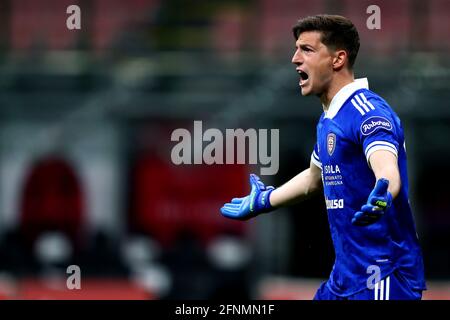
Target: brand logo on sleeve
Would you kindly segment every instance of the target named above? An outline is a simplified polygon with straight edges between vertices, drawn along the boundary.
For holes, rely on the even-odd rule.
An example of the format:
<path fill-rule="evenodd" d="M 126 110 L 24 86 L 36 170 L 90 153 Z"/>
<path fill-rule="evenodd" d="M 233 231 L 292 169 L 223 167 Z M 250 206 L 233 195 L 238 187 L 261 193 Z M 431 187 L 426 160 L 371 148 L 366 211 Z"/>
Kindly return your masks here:
<path fill-rule="evenodd" d="M 362 134 L 364 135 L 368 135 L 374 132 L 379 129 L 381 129 L 392 130 L 392 126 L 391 122 L 387 119 L 383 117 L 378 116 L 374 116 L 365 120 L 361 125 L 360 129 Z"/>
<path fill-rule="evenodd" d="M 333 133 L 329 133 L 327 136 L 327 150 L 329 155 L 331 156 L 333 153 L 335 149 L 336 145 L 336 135 Z"/>

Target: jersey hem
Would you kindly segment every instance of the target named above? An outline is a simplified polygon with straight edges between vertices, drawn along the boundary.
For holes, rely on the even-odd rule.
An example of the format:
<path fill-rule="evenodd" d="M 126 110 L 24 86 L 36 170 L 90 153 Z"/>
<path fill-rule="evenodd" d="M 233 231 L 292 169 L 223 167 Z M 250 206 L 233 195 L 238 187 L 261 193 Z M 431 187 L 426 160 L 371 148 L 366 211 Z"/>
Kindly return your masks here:
<path fill-rule="evenodd" d="M 363 288 L 352 291 L 349 293 L 339 294 L 334 290 L 332 288 L 328 280 L 326 284 L 327 287 L 334 295 L 345 298 L 356 294 L 369 288 L 366 287 L 363 287 Z M 397 270 L 397 268 L 395 268 L 383 276 L 383 279 L 379 279 L 381 280 L 385 279 L 388 275 L 389 276 Z"/>

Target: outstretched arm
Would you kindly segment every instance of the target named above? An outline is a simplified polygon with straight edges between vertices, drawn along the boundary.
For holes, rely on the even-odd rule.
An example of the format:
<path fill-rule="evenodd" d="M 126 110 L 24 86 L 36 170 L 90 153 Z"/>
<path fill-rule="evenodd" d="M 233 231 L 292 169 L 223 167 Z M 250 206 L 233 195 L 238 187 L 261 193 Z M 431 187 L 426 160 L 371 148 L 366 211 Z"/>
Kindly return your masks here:
<path fill-rule="evenodd" d="M 321 191 L 323 186 L 321 178 L 321 169 L 311 162 L 309 168 L 303 171 L 281 186 L 272 192 L 270 198 L 270 202 L 273 207 L 279 207 L 293 204 L 304 200 L 310 197 L 319 191 Z"/>
<path fill-rule="evenodd" d="M 244 220 L 254 217 L 260 214 L 272 211 L 278 207 L 291 204 L 307 198 L 317 191 L 321 189 L 321 170 L 312 163 L 309 168 L 305 170 L 277 189 L 270 186 L 265 186 L 258 176 L 250 174 L 250 182 L 251 190 L 249 195 L 241 198 L 233 198 L 230 202 L 225 204 L 220 210 L 223 216 L 233 219 Z"/>

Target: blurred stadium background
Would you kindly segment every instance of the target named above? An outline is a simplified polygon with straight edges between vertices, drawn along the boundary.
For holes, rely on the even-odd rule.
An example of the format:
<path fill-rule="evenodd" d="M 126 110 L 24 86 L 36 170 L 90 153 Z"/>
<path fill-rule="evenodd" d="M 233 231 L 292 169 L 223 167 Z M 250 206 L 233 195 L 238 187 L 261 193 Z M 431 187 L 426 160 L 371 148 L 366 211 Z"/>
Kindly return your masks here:
<path fill-rule="evenodd" d="M 281 0 L 225 1 L 215 0 L 0 0 L 0 299 L 198 299 L 221 298 L 280 299 L 311 299 L 319 283 L 328 277 L 334 258 L 322 196 L 242 224 L 222 218 L 218 208 L 232 197 L 248 193 L 247 175 L 258 168 L 241 165 L 172 165 L 170 133 L 176 128 L 192 128 L 193 120 L 202 120 L 207 128 L 280 128 L 280 169 L 277 175 L 261 177 L 269 184 L 279 185 L 308 166 L 315 137 L 315 124 L 321 112 L 317 99 L 300 97 L 297 74 L 291 64 L 294 42 L 290 27 L 302 16 L 320 13 L 342 14 L 353 20 L 359 30 L 362 44 L 356 67 L 357 77 L 368 76 L 371 88 L 386 98 L 402 118 L 407 136 L 411 200 L 424 253 L 429 290 L 425 294 L 426 299 L 450 299 L 450 61 L 450 1 L 444 0 L 369 0 Z M 66 29 L 66 8 L 73 3 L 81 7 L 81 30 Z M 381 30 L 366 29 L 367 7 L 373 3 L 381 7 Z M 81 268 L 81 290 L 66 289 L 67 267 L 74 264 Z"/>

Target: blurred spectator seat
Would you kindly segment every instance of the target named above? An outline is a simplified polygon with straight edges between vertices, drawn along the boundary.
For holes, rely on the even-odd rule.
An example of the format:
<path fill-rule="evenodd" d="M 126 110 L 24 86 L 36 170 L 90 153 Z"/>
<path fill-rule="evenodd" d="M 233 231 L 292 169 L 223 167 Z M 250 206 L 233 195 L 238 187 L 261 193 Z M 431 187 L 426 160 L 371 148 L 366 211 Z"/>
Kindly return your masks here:
<path fill-rule="evenodd" d="M 234 232 L 242 235 L 247 225 L 242 223 L 223 218 L 220 213 L 220 208 L 225 202 L 230 201 L 232 197 L 248 193 L 247 186 L 247 167 L 243 165 L 186 165 L 176 166 L 154 155 L 142 155 L 137 162 L 132 177 L 132 212 L 131 221 L 133 226 L 151 235 L 163 245 L 172 245 L 180 233 L 187 232 L 194 234 L 200 242 L 204 244 L 222 232 Z"/>
<path fill-rule="evenodd" d="M 32 245 L 37 238 L 45 231 L 61 231 L 68 237 L 74 246 L 78 245 L 83 225 L 84 214 L 83 213 L 83 196 L 79 180 L 73 168 L 65 160 L 57 158 L 49 157 L 36 162 L 32 167 L 25 181 L 21 203 L 20 229 L 28 245 Z"/>

